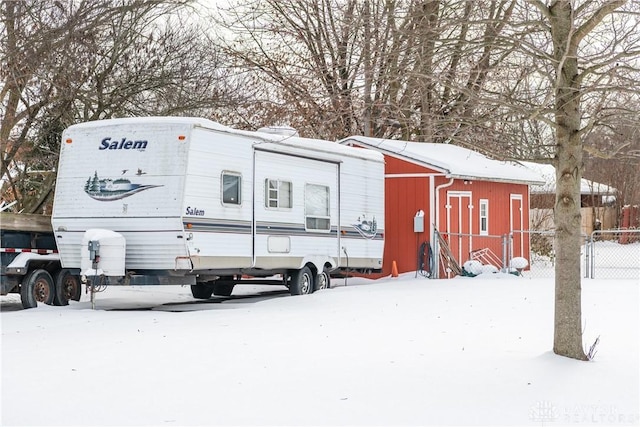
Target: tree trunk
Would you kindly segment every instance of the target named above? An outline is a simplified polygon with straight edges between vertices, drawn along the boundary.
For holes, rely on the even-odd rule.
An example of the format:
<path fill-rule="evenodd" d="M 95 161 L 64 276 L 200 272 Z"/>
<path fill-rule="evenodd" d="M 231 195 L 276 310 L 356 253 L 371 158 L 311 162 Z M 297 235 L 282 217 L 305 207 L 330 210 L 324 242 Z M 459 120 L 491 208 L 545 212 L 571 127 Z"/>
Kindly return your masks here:
<path fill-rule="evenodd" d="M 556 170 L 556 186 L 555 222 L 556 234 L 555 299 L 554 353 L 581 360 L 586 360 L 582 342 L 580 250 L 581 240 L 580 185 L 582 166 L 582 147 L 570 126 L 562 125 L 557 128 L 558 148 Z"/>
<path fill-rule="evenodd" d="M 580 186 L 583 166 L 580 130 L 580 80 L 578 71 L 577 42 L 572 37 L 574 32 L 573 13 L 571 2 L 563 0 L 552 3 L 549 9 L 556 67 L 555 112 L 557 152 L 555 162 L 556 170 L 555 237 L 556 242 L 555 293 L 554 352 L 560 355 L 581 360 L 587 360 L 583 347 L 582 336 L 580 253 L 581 239 Z"/>

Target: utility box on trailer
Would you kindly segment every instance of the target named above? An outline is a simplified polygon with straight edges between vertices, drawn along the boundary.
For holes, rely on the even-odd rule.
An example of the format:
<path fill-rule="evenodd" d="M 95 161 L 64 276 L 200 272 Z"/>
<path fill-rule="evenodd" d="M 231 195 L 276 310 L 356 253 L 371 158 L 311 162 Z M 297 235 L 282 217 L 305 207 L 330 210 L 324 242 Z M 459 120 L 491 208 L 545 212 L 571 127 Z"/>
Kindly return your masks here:
<path fill-rule="evenodd" d="M 211 294 L 228 295 L 241 279 L 278 277 L 294 295 L 329 286 L 330 274 L 379 271 L 382 267 L 384 222 L 384 157 L 375 151 L 343 146 L 337 143 L 274 133 L 235 130 L 203 118 L 151 117 L 96 121 L 71 126 L 63 132 L 52 221 L 63 268 L 81 269 L 82 276 L 106 285 L 127 284 L 190 284 L 195 298 L 208 298 Z M 124 262 L 124 274 L 107 274 L 101 266 L 120 256 Z M 122 245 L 105 251 L 106 239 L 114 240 L 112 233 L 122 236 Z"/>

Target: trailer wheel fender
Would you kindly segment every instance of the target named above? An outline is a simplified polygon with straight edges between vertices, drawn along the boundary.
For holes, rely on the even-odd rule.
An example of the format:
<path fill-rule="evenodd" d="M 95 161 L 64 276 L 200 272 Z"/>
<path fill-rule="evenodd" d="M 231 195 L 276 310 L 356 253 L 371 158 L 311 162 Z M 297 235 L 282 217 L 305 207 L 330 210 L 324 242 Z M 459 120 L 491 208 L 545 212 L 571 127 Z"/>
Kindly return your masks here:
<path fill-rule="evenodd" d="M 81 297 L 81 290 L 82 286 L 80 281 L 80 277 L 71 273 L 69 269 L 61 269 L 56 276 L 55 285 L 55 289 L 56 299 L 59 305 L 68 305 L 70 300 L 79 301 Z"/>
<path fill-rule="evenodd" d="M 55 298 L 55 287 L 53 279 L 49 273 L 43 269 L 36 269 L 29 273 L 22 282 L 21 287 L 21 299 L 23 308 L 27 309 L 37 307 L 38 303 L 44 303 L 48 305 L 52 305 Z"/>
<path fill-rule="evenodd" d="M 336 260 L 331 257 L 323 256 L 305 256 L 300 267 L 301 268 L 305 266 L 309 267 L 313 272 L 320 272 L 326 269 L 330 271 L 336 268 L 337 266 Z"/>

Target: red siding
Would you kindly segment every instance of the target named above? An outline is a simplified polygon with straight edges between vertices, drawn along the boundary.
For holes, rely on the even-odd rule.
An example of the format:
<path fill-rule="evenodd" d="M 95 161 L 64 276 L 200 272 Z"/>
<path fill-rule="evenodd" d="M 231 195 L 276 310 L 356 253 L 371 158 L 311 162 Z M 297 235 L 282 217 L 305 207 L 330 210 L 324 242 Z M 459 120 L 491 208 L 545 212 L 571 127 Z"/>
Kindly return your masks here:
<path fill-rule="evenodd" d="M 427 168 L 423 166 L 415 164 L 399 159 L 389 156 L 385 155 L 385 172 L 388 174 L 398 174 L 421 173 L 434 173 L 434 171 Z"/>
<path fill-rule="evenodd" d="M 385 251 L 383 261 L 383 270 L 384 274 L 390 274 L 392 263 L 395 259 L 399 272 L 415 271 L 417 264 L 417 250 L 422 241 L 429 239 L 429 220 L 428 216 L 429 208 L 429 177 L 418 177 L 416 178 L 386 178 L 385 183 Z M 414 233 L 414 217 L 420 209 L 426 213 L 424 233 Z"/>
<path fill-rule="evenodd" d="M 449 242 L 458 262 L 462 264 L 470 258 L 471 252 L 487 248 L 500 259 L 502 258 L 502 238 L 478 236 L 480 232 L 480 199 L 488 199 L 488 235 L 493 236 L 508 235 L 512 229 L 510 224 L 515 220 L 514 229 L 518 230 L 520 226 L 519 221 L 521 215 L 524 230 L 528 229 L 528 185 L 482 181 L 465 182 L 461 180 L 455 180 L 452 185 L 442 188 L 439 195 L 439 231 L 474 235 L 472 236 L 455 236 Z M 391 274 L 392 262 L 396 261 L 399 273 L 416 270 L 420 245 L 429 238 L 431 229 L 436 219 L 430 217 L 430 176 L 416 177 L 397 177 L 387 176 L 385 183 L 386 198 L 385 217 L 385 250 L 383 262 L 383 275 Z M 439 174 L 433 170 L 385 155 L 386 174 Z M 529 249 L 528 234 L 516 233 L 513 255 L 528 258 Z M 414 233 L 414 217 L 419 210 L 425 211 L 424 232 Z M 440 175 L 434 177 L 434 188 L 449 182 L 448 178 Z M 515 212 L 512 213 L 511 194 L 518 195 L 521 199 L 522 210 L 518 199 L 514 204 Z M 451 202 L 449 229 L 447 227 L 447 201 Z M 456 196 L 447 198 L 453 192 Z M 519 240 L 524 236 L 521 246 Z"/>

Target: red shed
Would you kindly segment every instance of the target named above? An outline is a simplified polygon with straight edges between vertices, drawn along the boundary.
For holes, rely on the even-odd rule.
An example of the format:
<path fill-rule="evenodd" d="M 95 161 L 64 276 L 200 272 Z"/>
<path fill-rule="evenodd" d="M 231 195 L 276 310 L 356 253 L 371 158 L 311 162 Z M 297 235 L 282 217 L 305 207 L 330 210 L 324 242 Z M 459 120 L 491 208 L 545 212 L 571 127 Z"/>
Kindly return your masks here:
<path fill-rule="evenodd" d="M 485 264 L 495 264 L 506 259 L 504 248 L 509 247 L 510 257 L 520 256 L 529 259 L 529 240 L 526 231 L 529 227 L 529 185 L 543 183 L 542 178 L 532 170 L 513 163 L 493 160 L 477 152 L 454 145 L 401 141 L 354 136 L 344 139 L 340 143 L 379 151 L 385 155 L 385 249 L 383 263 L 383 275 L 391 274 L 394 260 L 399 273 L 418 270 L 421 262 L 428 265 L 419 250 L 433 246 L 436 228 L 443 237 L 457 263 L 461 265 L 474 257 Z M 437 278 L 446 275 L 436 254 L 433 265 L 441 265 Z M 510 245 L 504 245 L 505 239 L 510 239 Z"/>

